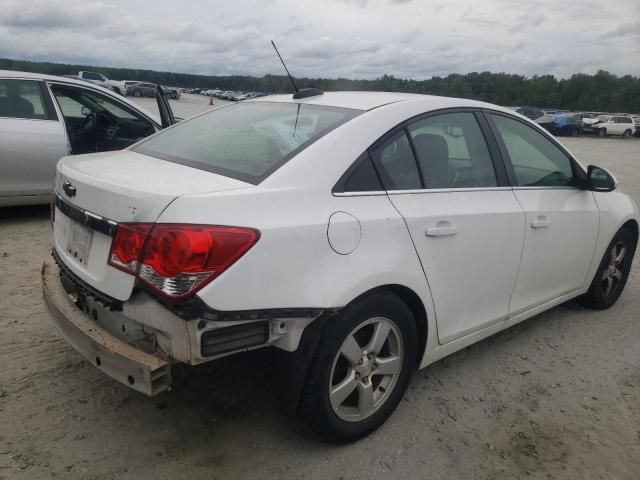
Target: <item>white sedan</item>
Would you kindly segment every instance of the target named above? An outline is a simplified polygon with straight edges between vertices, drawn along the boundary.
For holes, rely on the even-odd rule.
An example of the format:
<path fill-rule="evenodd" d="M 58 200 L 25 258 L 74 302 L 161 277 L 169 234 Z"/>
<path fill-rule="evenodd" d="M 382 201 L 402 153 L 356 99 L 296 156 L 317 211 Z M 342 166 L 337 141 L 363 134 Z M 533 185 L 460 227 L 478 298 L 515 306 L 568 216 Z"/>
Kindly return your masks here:
<path fill-rule="evenodd" d="M 290 377 L 299 414 L 324 437 L 335 442 L 355 441 L 382 425 L 401 401 L 412 371 L 572 298 L 598 310 L 614 305 L 625 285 L 638 239 L 638 210 L 632 199 L 617 190 L 615 179 L 600 167 L 583 168 L 563 146 L 529 119 L 503 108 L 470 100 L 395 93 L 336 92 L 313 95 L 276 96 L 239 103 L 197 116 L 150 137 L 123 151 L 67 157 L 58 162 L 52 213 L 55 246 L 42 271 L 45 298 L 57 326 L 79 352 L 107 374 L 141 392 L 152 396 L 170 387 L 170 363 L 201 364 L 233 353 L 270 346 L 290 353 Z"/>

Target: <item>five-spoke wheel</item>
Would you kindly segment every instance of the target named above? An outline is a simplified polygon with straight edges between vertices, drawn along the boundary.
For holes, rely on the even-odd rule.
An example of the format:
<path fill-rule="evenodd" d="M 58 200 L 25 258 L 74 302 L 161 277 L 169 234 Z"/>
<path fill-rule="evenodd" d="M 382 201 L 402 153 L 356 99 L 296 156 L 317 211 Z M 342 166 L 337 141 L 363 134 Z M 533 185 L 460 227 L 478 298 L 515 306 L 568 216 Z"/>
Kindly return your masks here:
<path fill-rule="evenodd" d="M 417 360 L 417 344 L 416 321 L 408 305 L 392 292 L 382 291 L 369 294 L 355 301 L 327 322 L 310 367 L 300 400 L 299 413 L 308 423 L 326 439 L 339 443 L 354 441 L 367 435 L 380 426 L 392 413 L 402 398 Z"/>
<path fill-rule="evenodd" d="M 636 240 L 633 233 L 628 228 L 621 228 L 614 237 L 604 254 L 598 269 L 587 293 L 580 297 L 579 301 L 586 306 L 597 309 L 604 309 L 613 305 L 622 293 L 629 274 L 636 244 Z"/>
<path fill-rule="evenodd" d="M 378 317 L 367 320 L 357 327 L 347 336 L 334 360 L 329 383 L 330 400 L 334 411 L 339 418 L 350 422 L 363 420 L 376 411 L 384 402 L 393 388 L 402 369 L 403 345 L 401 334 L 393 322 L 386 318 Z"/>

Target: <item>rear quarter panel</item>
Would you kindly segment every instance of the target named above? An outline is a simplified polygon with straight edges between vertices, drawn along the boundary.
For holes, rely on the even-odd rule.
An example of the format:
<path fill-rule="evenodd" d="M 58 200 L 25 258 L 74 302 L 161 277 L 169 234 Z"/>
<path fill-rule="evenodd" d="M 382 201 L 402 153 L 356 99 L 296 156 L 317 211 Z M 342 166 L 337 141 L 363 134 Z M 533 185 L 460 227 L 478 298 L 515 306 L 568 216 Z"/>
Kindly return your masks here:
<path fill-rule="evenodd" d="M 212 308 L 225 311 L 232 310 L 303 307 L 316 308 L 338 308 L 346 305 L 364 292 L 381 285 L 398 284 L 410 288 L 422 298 L 426 308 L 431 302 L 427 282 L 403 220 L 385 195 L 337 197 L 325 192 L 296 189 L 279 189 L 268 191 L 223 192 L 219 194 L 177 198 L 160 216 L 158 222 L 195 223 L 255 227 L 262 233 L 259 241 L 238 262 L 197 294 Z M 359 220 L 361 234 L 357 248 L 351 254 L 341 255 L 332 249 L 327 236 L 330 215 L 338 211 L 347 212 Z"/>

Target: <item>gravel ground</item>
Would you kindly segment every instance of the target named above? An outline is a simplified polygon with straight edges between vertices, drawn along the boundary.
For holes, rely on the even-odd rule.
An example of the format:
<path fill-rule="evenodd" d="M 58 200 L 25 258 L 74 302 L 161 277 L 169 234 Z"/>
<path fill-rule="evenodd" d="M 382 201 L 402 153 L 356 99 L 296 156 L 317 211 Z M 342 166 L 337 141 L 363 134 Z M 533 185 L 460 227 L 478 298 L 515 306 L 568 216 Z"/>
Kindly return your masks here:
<path fill-rule="evenodd" d="M 574 303 L 565 304 L 453 355 L 414 375 L 403 402 L 389 421 L 375 433 L 356 444 L 340 447 L 324 444 L 303 428 L 280 402 L 276 387 L 278 376 L 270 351 L 239 355 L 198 369 L 179 388 L 151 400 L 111 380 L 85 361 L 64 341 L 49 321 L 40 295 L 39 268 L 52 243 L 47 208 L 15 208 L 0 210 L 0 426 L 0 479 L 190 479 L 261 478 L 352 479 L 358 478 L 503 479 L 639 479 L 640 463 L 640 267 L 637 258 L 625 293 L 614 307 L 604 313 L 585 310 Z M 618 176 L 622 189 L 640 200 L 640 141 L 584 138 L 564 141 L 585 164 L 598 163 Z"/>

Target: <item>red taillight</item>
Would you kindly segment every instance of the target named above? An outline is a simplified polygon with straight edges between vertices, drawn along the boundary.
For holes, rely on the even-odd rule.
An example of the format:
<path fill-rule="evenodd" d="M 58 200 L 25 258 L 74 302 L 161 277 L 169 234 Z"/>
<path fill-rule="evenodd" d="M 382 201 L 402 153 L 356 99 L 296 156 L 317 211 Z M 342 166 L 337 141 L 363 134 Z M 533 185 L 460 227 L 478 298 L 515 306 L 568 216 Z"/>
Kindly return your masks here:
<path fill-rule="evenodd" d="M 137 272 L 144 242 L 152 228 L 152 224 L 135 223 L 137 224 L 119 224 L 117 228 L 115 236 L 112 242 L 108 263 L 113 266 L 128 273 L 136 274 Z"/>
<path fill-rule="evenodd" d="M 174 300 L 187 298 L 226 270 L 257 242 L 260 233 L 255 230 L 237 227 L 192 225 L 151 224 L 119 224 L 113 241 L 109 258 L 109 263 L 117 268 L 133 273 L 159 293 Z"/>

